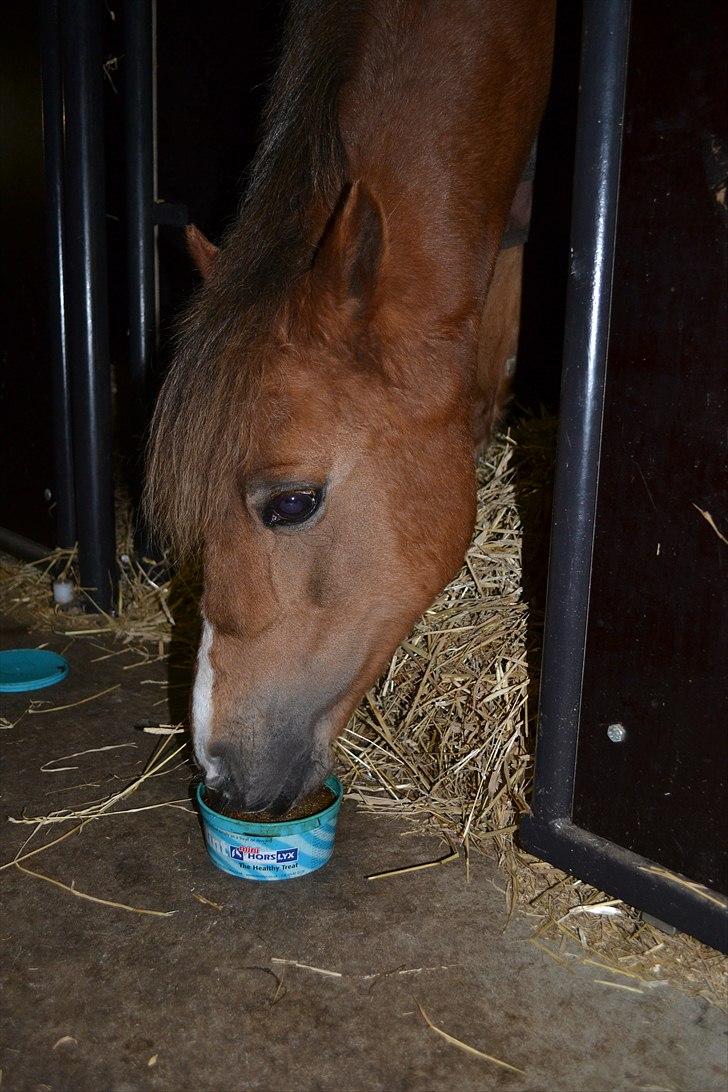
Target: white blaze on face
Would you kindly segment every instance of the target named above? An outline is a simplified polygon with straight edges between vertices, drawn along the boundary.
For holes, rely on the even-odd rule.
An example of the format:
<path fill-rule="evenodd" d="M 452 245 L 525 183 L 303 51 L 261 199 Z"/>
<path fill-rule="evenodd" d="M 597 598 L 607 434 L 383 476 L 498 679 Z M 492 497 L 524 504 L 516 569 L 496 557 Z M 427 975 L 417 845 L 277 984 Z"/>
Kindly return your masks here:
<path fill-rule="evenodd" d="M 205 774 L 205 779 L 209 784 L 213 781 L 217 772 L 218 761 L 209 756 L 208 748 L 213 716 L 213 701 L 214 671 L 209 657 L 214 637 L 214 628 L 203 616 L 203 626 L 197 661 L 197 666 L 192 701 L 192 722 L 194 746 L 196 757 Z"/>

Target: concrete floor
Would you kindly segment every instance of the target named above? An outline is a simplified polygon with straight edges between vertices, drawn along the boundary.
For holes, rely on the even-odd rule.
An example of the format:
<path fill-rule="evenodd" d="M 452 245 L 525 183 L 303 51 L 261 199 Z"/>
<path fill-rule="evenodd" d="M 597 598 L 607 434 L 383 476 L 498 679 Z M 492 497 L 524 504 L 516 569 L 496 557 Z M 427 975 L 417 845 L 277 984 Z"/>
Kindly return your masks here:
<path fill-rule="evenodd" d="M 151 917 L 93 904 L 10 867 L 1 873 L 3 1007 L 0 1052 L 3 1091 L 230 1092 L 240 1089 L 435 1092 L 439 1090 L 723 1090 L 726 1086 L 726 1021 L 718 1010 L 666 988 L 638 994 L 594 982 L 610 976 L 575 961 L 562 967 L 528 942 L 532 926 L 523 918 L 506 927 L 501 878 L 491 862 L 475 860 L 469 885 L 459 864 L 370 883 L 366 873 L 441 856 L 441 843 L 362 813 L 348 802 L 343 809 L 334 859 L 321 873 L 286 884 L 247 884 L 219 874 L 208 861 L 195 815 L 171 807 L 101 820 L 26 864 L 94 896 L 175 913 L 170 918 Z M 34 814 L 107 794 L 140 769 L 156 741 L 133 730 L 134 724 L 165 719 L 164 686 L 144 685 L 143 680 L 165 680 L 163 666 L 121 671 L 130 655 L 90 663 L 104 652 L 84 639 L 70 644 L 70 679 L 36 697 L 60 706 L 120 684 L 103 697 L 66 711 L 24 716 L 3 734 L 2 815 Z M 186 798 L 191 771 L 183 768 L 155 781 L 134 803 Z M 439 1027 L 524 1071 L 514 1073 L 451 1046 L 424 1024 L 418 1003 Z M 11 859 L 31 829 L 2 821 L 2 862 Z M 76 751 L 121 743 L 136 745 L 57 762 L 79 769 L 42 773 L 43 764 Z M 4 648 L 39 643 L 45 638 L 8 625 L 3 635 Z M 4 697 L 2 714 L 12 721 L 28 707 L 27 695 Z M 275 957 L 337 972 L 337 977 L 272 961 Z M 48 635 L 49 646 L 61 652 L 69 640 Z"/>

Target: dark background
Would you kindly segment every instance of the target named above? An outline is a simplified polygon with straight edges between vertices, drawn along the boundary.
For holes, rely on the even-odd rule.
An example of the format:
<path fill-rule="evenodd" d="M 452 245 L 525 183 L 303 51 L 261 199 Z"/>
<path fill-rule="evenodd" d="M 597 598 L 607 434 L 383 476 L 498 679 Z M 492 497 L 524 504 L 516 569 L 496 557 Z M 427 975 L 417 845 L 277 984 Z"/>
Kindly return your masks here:
<path fill-rule="evenodd" d="M 48 546 L 55 543 L 55 533 L 51 507 L 43 493 L 53 485 L 51 379 L 46 322 L 47 306 L 41 92 L 37 18 L 34 5 L 14 0 L 3 7 L 3 33 L 0 37 L 0 145 L 0 237 L 2 248 L 0 283 L 0 431 L 2 438 L 0 485 L 0 524 Z"/>

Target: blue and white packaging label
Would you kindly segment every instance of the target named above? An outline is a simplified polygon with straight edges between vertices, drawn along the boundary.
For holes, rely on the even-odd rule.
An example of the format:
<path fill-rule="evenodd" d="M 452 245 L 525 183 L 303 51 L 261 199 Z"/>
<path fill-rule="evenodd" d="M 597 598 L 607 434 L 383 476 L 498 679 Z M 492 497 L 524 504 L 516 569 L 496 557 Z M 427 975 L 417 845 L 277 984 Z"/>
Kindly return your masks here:
<path fill-rule="evenodd" d="M 206 827 L 205 834 L 208 850 L 215 864 L 220 868 L 232 874 L 258 880 L 273 880 L 291 878 L 310 872 L 324 865 L 329 859 L 333 850 L 334 832 L 333 823 L 330 830 L 324 825 L 303 833 L 277 838 L 257 838 L 248 834 L 239 835 Z"/>

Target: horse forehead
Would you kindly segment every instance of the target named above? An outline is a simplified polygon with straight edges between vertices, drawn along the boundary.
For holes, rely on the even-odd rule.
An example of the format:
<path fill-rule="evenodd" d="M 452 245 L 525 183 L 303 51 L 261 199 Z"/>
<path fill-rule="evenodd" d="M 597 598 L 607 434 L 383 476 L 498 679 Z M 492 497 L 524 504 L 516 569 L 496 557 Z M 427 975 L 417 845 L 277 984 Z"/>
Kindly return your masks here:
<path fill-rule="evenodd" d="M 297 374 L 293 374 L 283 377 L 279 387 L 278 401 L 286 417 L 299 424 L 309 421 L 314 421 L 331 412 L 332 408 L 343 411 L 354 393 L 353 385 L 342 375 L 337 375 L 334 369 L 321 365 Z"/>
<path fill-rule="evenodd" d="M 339 383 L 331 382 L 323 374 L 307 383 L 291 383 L 283 390 L 272 391 L 268 399 L 261 399 L 256 411 L 257 425 L 257 456 L 262 463 L 294 462 L 305 455 L 306 460 L 330 457 L 346 435 L 352 416 L 352 393 Z"/>

